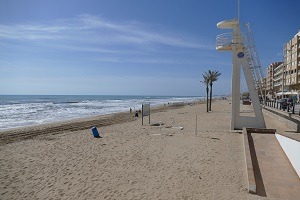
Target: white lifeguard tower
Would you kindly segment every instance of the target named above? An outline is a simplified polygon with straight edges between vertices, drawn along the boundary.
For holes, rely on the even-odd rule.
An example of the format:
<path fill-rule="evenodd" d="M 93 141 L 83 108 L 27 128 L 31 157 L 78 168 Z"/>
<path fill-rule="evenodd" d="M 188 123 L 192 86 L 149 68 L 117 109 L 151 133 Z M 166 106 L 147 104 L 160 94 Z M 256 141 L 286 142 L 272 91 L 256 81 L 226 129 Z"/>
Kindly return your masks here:
<path fill-rule="evenodd" d="M 236 18 L 231 20 L 227 20 L 217 23 L 217 27 L 221 29 L 232 29 L 232 33 L 225 33 L 217 36 L 216 41 L 216 49 L 220 51 L 233 51 L 232 80 L 232 93 L 231 116 L 231 123 L 230 130 L 241 129 L 244 127 L 262 128 L 266 128 L 265 121 L 263 116 L 262 109 L 260 103 L 258 94 L 258 90 L 260 90 L 262 95 L 262 73 L 259 59 L 257 53 L 252 34 L 248 23 L 245 26 L 246 31 L 242 34 L 239 22 Z M 255 117 L 243 116 L 240 115 L 240 104 L 241 66 L 243 69 L 244 75 L 248 88 L 254 111 Z"/>

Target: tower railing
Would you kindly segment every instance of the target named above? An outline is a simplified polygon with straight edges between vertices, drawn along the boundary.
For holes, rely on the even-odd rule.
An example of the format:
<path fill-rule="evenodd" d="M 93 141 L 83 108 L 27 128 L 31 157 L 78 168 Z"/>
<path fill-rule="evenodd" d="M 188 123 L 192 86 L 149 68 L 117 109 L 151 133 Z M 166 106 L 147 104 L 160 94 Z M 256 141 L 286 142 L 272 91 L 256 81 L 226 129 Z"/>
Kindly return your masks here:
<path fill-rule="evenodd" d="M 232 33 L 225 33 L 218 35 L 216 38 L 216 47 L 217 49 L 220 48 L 224 47 L 229 46 L 232 44 L 233 38 Z"/>
<path fill-rule="evenodd" d="M 244 45 L 246 54 L 252 74 L 255 85 L 256 90 L 260 91 L 261 95 L 262 97 L 263 95 L 263 74 L 261 65 L 259 57 L 257 51 L 256 47 L 255 42 L 252 31 L 251 31 L 249 23 L 246 23 L 244 26 L 243 37 L 244 35 Z M 263 97 L 263 102 L 265 105 L 265 100 Z"/>
<path fill-rule="evenodd" d="M 231 45 L 238 45 L 238 44 L 234 42 L 233 38 L 233 34 L 231 31 L 230 33 L 226 33 L 220 34 L 216 37 L 216 49 L 219 50 L 232 50 L 231 47 Z M 237 38 L 239 41 L 243 39 L 242 35 L 241 38 Z"/>

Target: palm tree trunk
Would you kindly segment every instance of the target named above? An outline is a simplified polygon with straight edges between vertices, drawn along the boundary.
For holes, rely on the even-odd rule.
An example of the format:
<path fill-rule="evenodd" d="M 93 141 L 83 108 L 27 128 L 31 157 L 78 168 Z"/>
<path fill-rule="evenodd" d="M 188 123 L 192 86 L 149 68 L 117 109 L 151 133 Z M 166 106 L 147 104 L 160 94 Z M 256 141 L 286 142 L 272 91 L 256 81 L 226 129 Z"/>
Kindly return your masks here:
<path fill-rule="evenodd" d="M 206 91 L 206 102 L 207 108 L 207 112 L 209 112 L 209 98 L 208 97 L 209 89 L 207 84 Z"/>
<path fill-rule="evenodd" d="M 210 84 L 210 98 L 209 107 L 209 111 L 211 111 L 212 97 L 212 84 Z"/>

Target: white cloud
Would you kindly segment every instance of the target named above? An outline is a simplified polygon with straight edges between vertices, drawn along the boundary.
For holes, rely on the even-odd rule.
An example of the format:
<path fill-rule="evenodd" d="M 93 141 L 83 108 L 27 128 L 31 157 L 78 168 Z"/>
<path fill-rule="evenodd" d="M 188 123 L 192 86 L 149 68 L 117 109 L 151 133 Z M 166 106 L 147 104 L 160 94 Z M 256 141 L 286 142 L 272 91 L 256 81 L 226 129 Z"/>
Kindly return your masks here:
<path fill-rule="evenodd" d="M 116 50 L 103 48 L 92 46 L 87 46 L 71 45 L 61 44 L 57 44 L 51 45 L 51 44 L 48 46 L 55 48 L 63 49 L 64 50 L 75 51 L 90 52 L 101 53 L 105 53 L 114 54 L 123 53 L 123 52 Z"/>
<path fill-rule="evenodd" d="M 86 14 L 71 18 L 62 19 L 51 22 L 9 25 L 0 25 L 0 46 L 8 47 L 13 54 L 17 52 L 21 53 L 29 50 L 32 52 L 43 52 L 47 51 L 47 55 L 44 54 L 38 58 L 45 60 L 49 59 L 48 54 L 51 59 L 61 59 L 62 62 L 66 62 L 79 52 L 86 53 L 79 58 L 82 60 L 90 60 L 109 63 L 122 63 L 171 64 L 194 64 L 202 58 L 199 52 L 209 50 L 215 50 L 214 44 L 205 43 L 201 43 L 199 38 L 189 33 L 182 32 L 182 30 L 168 30 L 167 27 L 161 27 L 161 25 L 150 25 L 132 21 L 112 22 L 96 16 Z M 64 55 L 64 59 L 51 57 L 53 52 L 54 55 Z"/>
<path fill-rule="evenodd" d="M 140 23 L 125 22 L 119 23 L 107 21 L 95 16 L 89 15 L 81 15 L 75 18 L 58 20 L 54 24 L 36 24 L 0 25 L 0 40 L 8 39 L 17 40 L 43 40 L 68 41 L 79 41 L 92 43 L 105 44 L 111 43 L 114 44 L 134 44 L 138 45 L 142 44 L 153 45 L 165 45 L 174 47 L 203 49 L 210 48 L 210 46 L 206 44 L 201 44 L 197 38 L 189 37 L 183 34 L 173 33 L 176 32 L 172 30 L 166 31 L 158 31 L 156 27 L 148 28 L 144 25 Z"/>

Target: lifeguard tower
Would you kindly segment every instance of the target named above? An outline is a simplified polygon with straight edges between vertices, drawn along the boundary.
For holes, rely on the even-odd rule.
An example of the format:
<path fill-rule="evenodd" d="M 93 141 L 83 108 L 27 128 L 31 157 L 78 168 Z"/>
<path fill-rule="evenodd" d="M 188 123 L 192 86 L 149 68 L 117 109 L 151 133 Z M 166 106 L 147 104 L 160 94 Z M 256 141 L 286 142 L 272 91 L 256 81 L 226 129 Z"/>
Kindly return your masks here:
<path fill-rule="evenodd" d="M 245 30 L 242 34 L 239 22 L 236 18 L 231 20 L 227 20 L 217 23 L 217 27 L 221 29 L 232 29 L 232 32 L 218 35 L 216 39 L 216 49 L 220 51 L 233 51 L 232 80 L 232 93 L 231 116 L 231 123 L 230 130 L 241 129 L 244 127 L 262 128 L 266 128 L 265 121 L 263 116 L 262 109 L 260 103 L 258 94 L 258 90 L 260 90 L 262 95 L 262 74 L 260 62 L 257 53 L 256 48 L 254 44 L 254 39 L 251 32 L 249 24 L 244 25 Z M 243 116 L 240 115 L 240 102 L 241 68 L 242 66 L 245 78 L 248 88 L 254 111 L 255 117 Z"/>

